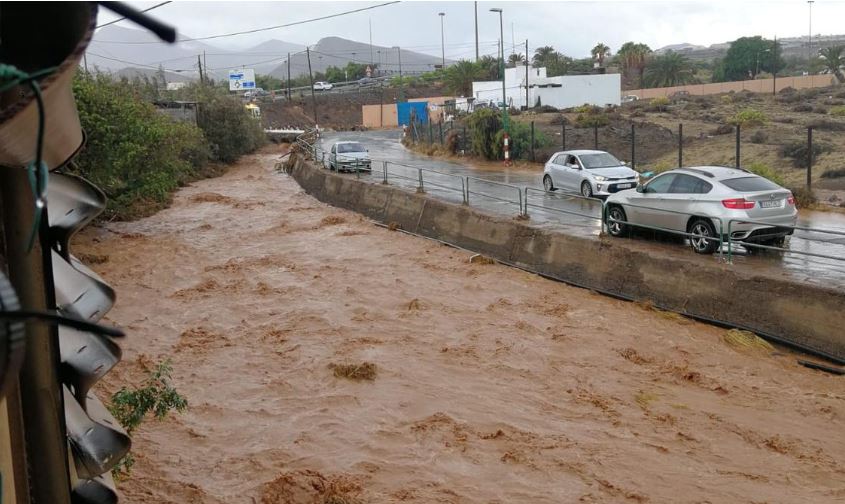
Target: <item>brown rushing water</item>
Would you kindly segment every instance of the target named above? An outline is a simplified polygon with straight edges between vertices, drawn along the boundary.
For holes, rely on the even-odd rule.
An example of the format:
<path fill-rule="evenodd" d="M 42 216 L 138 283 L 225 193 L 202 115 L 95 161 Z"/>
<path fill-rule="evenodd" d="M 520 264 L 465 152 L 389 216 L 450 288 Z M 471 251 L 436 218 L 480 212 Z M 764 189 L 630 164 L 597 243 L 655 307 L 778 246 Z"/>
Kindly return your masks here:
<path fill-rule="evenodd" d="M 469 253 L 378 227 L 352 213 L 329 207 L 304 194 L 293 180 L 273 172 L 274 152 L 247 157 L 224 176 L 195 183 L 179 192 L 171 208 L 146 219 L 88 230 L 79 239 L 75 249 L 105 262 L 94 266 L 117 290 L 118 302 L 107 318 L 127 328 L 124 362 L 105 379 L 105 393 L 141 380 L 145 366 L 171 357 L 176 388 L 191 402 L 187 413 L 145 423 L 135 434 L 133 451 L 138 459 L 130 478 L 119 485 L 126 503 L 328 503 L 435 502 L 466 503 L 665 502 L 843 502 L 845 498 L 845 380 L 797 366 L 794 354 L 740 351 L 723 342 L 724 331 L 568 286 L 496 264 L 469 264 Z M 358 382 L 335 377 L 328 365 L 366 362 L 377 365 L 376 379 Z"/>

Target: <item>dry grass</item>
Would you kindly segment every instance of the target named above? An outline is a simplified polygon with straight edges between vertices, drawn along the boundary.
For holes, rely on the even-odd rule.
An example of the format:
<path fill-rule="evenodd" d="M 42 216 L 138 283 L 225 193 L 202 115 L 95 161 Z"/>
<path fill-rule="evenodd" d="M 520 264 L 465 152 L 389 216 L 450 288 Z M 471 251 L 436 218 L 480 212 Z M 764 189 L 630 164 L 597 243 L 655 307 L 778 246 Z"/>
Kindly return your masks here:
<path fill-rule="evenodd" d="M 346 222 L 346 219 L 344 217 L 336 215 L 330 215 L 323 218 L 320 222 L 319 228 L 320 227 L 342 224 Z"/>
<path fill-rule="evenodd" d="M 651 300 L 646 300 L 642 301 L 635 301 L 635 304 L 644 310 L 653 312 L 663 318 L 683 324 L 692 323 L 689 319 L 678 313 L 657 308 Z"/>
<path fill-rule="evenodd" d="M 722 338 L 724 342 L 733 348 L 739 350 L 774 351 L 774 347 L 769 343 L 751 332 L 737 329 L 731 329 L 724 334 Z"/>
<path fill-rule="evenodd" d="M 401 225 L 395 221 L 391 221 L 388 225 L 387 227 L 389 231 L 396 231 L 400 229 L 401 229 Z"/>
<path fill-rule="evenodd" d="M 377 368 L 375 364 L 368 362 L 363 362 L 356 364 L 341 364 L 333 363 L 328 365 L 329 369 L 332 369 L 335 377 L 349 379 L 355 381 L 360 381 L 364 380 L 369 381 L 373 381 L 377 375 Z"/>
<path fill-rule="evenodd" d="M 94 265 L 103 264 L 109 261 L 109 255 L 94 254 L 78 253 L 76 256 L 78 260 L 87 265 Z"/>

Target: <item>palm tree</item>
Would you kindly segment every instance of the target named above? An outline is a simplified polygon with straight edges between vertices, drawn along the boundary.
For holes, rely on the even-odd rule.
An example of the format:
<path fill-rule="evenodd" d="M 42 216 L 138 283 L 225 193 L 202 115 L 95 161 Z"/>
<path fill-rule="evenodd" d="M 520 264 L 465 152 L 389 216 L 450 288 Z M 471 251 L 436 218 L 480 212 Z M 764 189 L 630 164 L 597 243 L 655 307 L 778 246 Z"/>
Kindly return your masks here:
<path fill-rule="evenodd" d="M 843 75 L 842 69 L 845 64 L 845 55 L 842 54 L 845 52 L 845 46 L 839 45 L 841 46 L 833 46 L 820 49 L 819 54 L 824 61 L 825 66 L 830 72 L 834 74 L 837 79 L 840 83 L 845 83 L 845 75 Z"/>
<path fill-rule="evenodd" d="M 522 65 L 525 58 L 521 53 L 512 53 L 508 58 L 508 64 L 513 67 L 515 67 L 519 65 Z"/>
<path fill-rule="evenodd" d="M 591 50 L 591 54 L 594 59 L 598 61 L 600 67 L 604 67 L 604 61 L 605 57 L 610 56 L 610 47 L 600 42 Z"/>
<path fill-rule="evenodd" d="M 648 45 L 642 43 L 626 42 L 617 53 L 617 58 L 621 63 L 625 72 L 636 72 L 639 78 L 639 86 L 642 87 L 644 70 L 649 57 L 653 53 Z"/>
<path fill-rule="evenodd" d="M 485 72 L 481 65 L 476 63 L 465 60 L 462 60 L 457 63 L 448 67 L 445 71 L 445 75 L 444 82 L 451 92 L 457 95 L 464 96 L 472 96 L 472 82 L 484 78 Z"/>
<path fill-rule="evenodd" d="M 555 59 L 558 54 L 552 46 L 544 46 L 536 49 L 532 59 L 534 66 L 538 67 L 545 66 L 549 66 L 551 62 Z"/>
<path fill-rule="evenodd" d="M 694 69 L 691 62 L 687 58 L 682 55 L 670 50 L 663 54 L 652 59 L 645 68 L 644 77 L 644 82 L 647 87 L 666 87 L 682 85 L 691 83 L 695 81 L 694 73 Z"/>

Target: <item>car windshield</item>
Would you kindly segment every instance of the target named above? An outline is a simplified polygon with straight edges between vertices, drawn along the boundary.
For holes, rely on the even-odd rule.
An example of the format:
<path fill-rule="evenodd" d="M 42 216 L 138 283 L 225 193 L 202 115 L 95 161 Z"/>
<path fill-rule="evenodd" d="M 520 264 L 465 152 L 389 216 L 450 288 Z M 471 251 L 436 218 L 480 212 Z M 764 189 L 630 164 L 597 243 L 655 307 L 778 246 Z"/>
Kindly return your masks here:
<path fill-rule="evenodd" d="M 366 150 L 362 144 L 358 143 L 347 143 L 343 144 L 338 144 L 337 149 L 337 153 L 348 153 L 361 152 L 365 152 Z"/>
<path fill-rule="evenodd" d="M 765 178 L 757 176 L 751 176 L 749 177 L 745 177 L 723 180 L 720 182 L 729 188 L 739 192 L 751 192 L 782 189 L 781 187 Z"/>
<path fill-rule="evenodd" d="M 621 166 L 621 162 L 611 154 L 607 153 L 597 153 L 593 154 L 583 154 L 579 156 L 584 168 L 588 169 L 592 169 L 612 167 L 616 167 Z"/>

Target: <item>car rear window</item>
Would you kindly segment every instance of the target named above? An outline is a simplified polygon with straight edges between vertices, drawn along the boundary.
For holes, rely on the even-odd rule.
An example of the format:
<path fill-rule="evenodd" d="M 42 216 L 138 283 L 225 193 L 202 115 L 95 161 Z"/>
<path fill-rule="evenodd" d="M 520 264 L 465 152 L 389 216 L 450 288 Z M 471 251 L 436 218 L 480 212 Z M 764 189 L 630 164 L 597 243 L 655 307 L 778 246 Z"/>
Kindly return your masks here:
<path fill-rule="evenodd" d="M 585 168 L 589 169 L 621 166 L 621 162 L 611 154 L 607 153 L 598 153 L 594 154 L 583 154 L 579 156 L 582 164 Z"/>
<path fill-rule="evenodd" d="M 733 190 L 740 192 L 751 192 L 780 189 L 780 186 L 762 177 L 753 176 L 751 177 L 744 177 L 722 180 L 721 183 Z"/>

